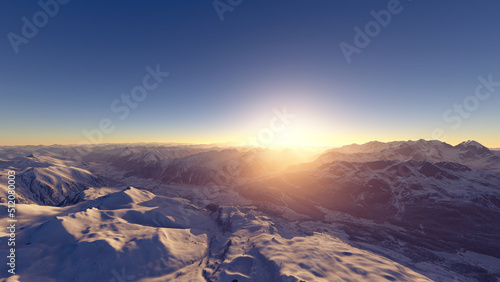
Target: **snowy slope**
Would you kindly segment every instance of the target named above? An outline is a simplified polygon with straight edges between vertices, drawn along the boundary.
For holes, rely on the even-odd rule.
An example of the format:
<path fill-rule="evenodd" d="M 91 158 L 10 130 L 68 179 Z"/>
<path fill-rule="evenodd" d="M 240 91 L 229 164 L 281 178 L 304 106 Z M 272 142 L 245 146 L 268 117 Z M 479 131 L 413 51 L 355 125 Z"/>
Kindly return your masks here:
<path fill-rule="evenodd" d="M 90 187 L 101 187 L 105 185 L 105 181 L 99 177 L 95 176 L 87 170 L 71 166 L 72 163 L 67 161 L 50 157 L 33 155 L 25 157 L 17 157 L 10 160 L 6 160 L 0 161 L 0 169 L 3 173 L 0 176 L 0 202 L 6 202 L 5 196 L 7 191 L 6 180 L 7 170 L 14 170 L 16 173 L 16 186 L 17 200 L 22 203 L 36 203 L 46 205 L 56 205 L 65 199 L 68 195 L 79 192 Z"/>
<path fill-rule="evenodd" d="M 82 158 L 87 162 L 95 162 L 106 163 L 113 167 L 126 172 L 125 176 L 131 176 L 155 179 L 167 183 L 174 183 L 198 185 L 229 186 L 239 183 L 250 178 L 267 176 L 285 169 L 289 165 L 297 164 L 308 160 L 311 153 L 298 149 L 294 150 L 288 149 L 274 151 L 276 150 L 256 148 L 224 148 L 172 147 L 141 147 L 128 146 L 107 150 L 99 147 L 92 153 Z"/>
<path fill-rule="evenodd" d="M 479 168 L 485 154 L 490 159 L 490 151 L 473 143 L 465 143 L 455 148 L 442 143 L 421 141 L 410 144 L 400 143 L 389 151 L 386 144 L 374 143 L 378 149 L 369 148 L 370 153 L 356 153 L 348 154 L 329 152 L 319 158 L 314 166 L 298 166 L 284 173 L 237 187 L 241 195 L 263 209 L 275 214 L 290 211 L 306 216 L 310 219 L 342 224 L 342 228 L 358 246 L 384 246 L 410 258 L 409 263 L 432 260 L 433 264 L 453 272 L 466 275 L 473 280 L 488 281 L 500 275 L 500 269 L 465 259 L 459 254 L 466 252 L 487 256 L 494 264 L 500 262 L 500 228 L 498 224 L 500 217 L 500 172 L 492 169 L 498 162 L 484 162 L 483 170 Z M 405 155 L 398 150 L 403 145 L 427 154 L 425 159 L 401 161 L 397 158 Z M 476 169 L 450 160 L 450 159 L 476 164 Z M 323 161 L 332 156 L 344 159 Z M 442 252 L 451 255 L 441 256 Z M 431 270 L 426 266 L 425 273 Z"/>
<path fill-rule="evenodd" d="M 20 215 L 22 230 L 18 233 L 17 242 L 23 242 L 17 248 L 17 260 L 32 262 L 18 264 L 17 275 L 3 281 L 100 281 L 172 281 L 265 281 L 319 281 L 360 280 L 383 281 L 391 280 L 406 281 L 430 281 L 426 277 L 379 255 L 352 247 L 341 240 L 324 234 L 300 235 L 289 233 L 277 226 L 268 218 L 250 210 L 242 211 L 235 207 L 215 208 L 211 211 L 198 209 L 184 200 L 156 196 L 152 193 L 132 188 L 67 207 L 38 207 L 35 213 L 32 205 L 20 205 L 18 209 L 27 211 Z M 6 248 L 6 234 L 1 234 L 0 248 Z M 3 264 L 0 269 L 3 276 L 6 272 Z"/>
<path fill-rule="evenodd" d="M 20 266 L 21 282 L 39 276 L 45 281 L 127 281 L 128 277 L 135 281 L 329 281 L 385 281 L 390 280 L 415 281 L 427 279 L 415 271 L 436 281 L 494 281 L 500 274 L 500 226 L 500 152 L 489 149 L 472 140 L 453 146 L 439 141 L 419 141 L 373 142 L 328 150 L 312 162 L 297 151 L 249 148 L 147 144 L 106 144 L 83 149 L 69 146 L 0 147 L 0 189 L 6 190 L 6 170 L 13 169 L 17 172 L 18 198 L 21 202 L 58 206 L 19 205 L 22 228 L 19 233 L 20 245 L 20 258 L 33 263 Z M 154 192 L 132 188 L 122 189 L 131 184 Z M 75 270 L 67 265 L 79 265 Z M 0 248 L 6 245 L 2 238 Z"/>
<path fill-rule="evenodd" d="M 456 146 L 453 146 L 443 142 L 435 140 L 428 141 L 424 140 L 416 141 L 398 141 L 386 143 L 378 142 L 371 142 L 361 145 L 350 145 L 327 151 L 316 160 L 313 166 L 317 166 L 322 164 L 340 160 L 352 162 L 363 162 L 385 160 L 393 160 L 406 161 L 410 160 L 436 162 L 454 162 L 465 165 L 476 169 L 500 171 L 500 157 L 492 151 L 475 141 L 465 141 Z"/>

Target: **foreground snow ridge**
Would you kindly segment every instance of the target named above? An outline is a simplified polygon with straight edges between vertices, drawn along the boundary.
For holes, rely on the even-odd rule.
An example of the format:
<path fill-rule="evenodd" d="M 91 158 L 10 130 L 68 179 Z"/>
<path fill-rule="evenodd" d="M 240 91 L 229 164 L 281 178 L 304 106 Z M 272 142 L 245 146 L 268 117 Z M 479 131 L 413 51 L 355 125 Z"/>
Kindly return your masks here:
<path fill-rule="evenodd" d="M 158 196 L 146 191 L 130 187 L 124 190 L 66 207 L 46 207 L 29 205 L 19 205 L 19 210 L 27 210 L 18 217 L 24 224 L 23 229 L 18 235 L 18 241 L 27 243 L 18 248 L 18 262 L 30 261 L 29 265 L 19 263 L 18 275 L 10 277 L 7 281 L 117 281 L 117 275 L 124 281 L 132 276 L 131 281 L 240 281 L 338 281 L 342 280 L 401 281 L 429 281 L 426 277 L 381 256 L 349 246 L 340 239 L 318 233 L 307 236 L 295 236 L 280 229 L 267 217 L 233 207 L 219 207 L 203 210 L 191 205 L 187 201 Z M 2 237 L 0 244 L 5 247 L 6 237 Z"/>

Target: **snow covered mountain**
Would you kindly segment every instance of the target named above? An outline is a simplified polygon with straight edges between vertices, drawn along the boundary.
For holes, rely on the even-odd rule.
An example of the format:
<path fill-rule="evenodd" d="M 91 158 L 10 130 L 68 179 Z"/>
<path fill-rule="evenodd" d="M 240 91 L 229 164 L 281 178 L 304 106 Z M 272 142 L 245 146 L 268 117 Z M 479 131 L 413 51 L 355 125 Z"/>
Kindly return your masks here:
<path fill-rule="evenodd" d="M 348 280 L 431 281 L 425 277 L 384 257 L 350 246 L 341 240 L 325 234 L 316 233 L 306 236 L 295 234 L 275 223 L 268 217 L 254 210 L 231 207 L 214 207 L 210 209 L 199 209 L 183 200 L 157 196 L 142 190 L 127 187 L 127 189 L 68 207 L 46 207 L 35 210 L 35 206 L 23 205 L 18 208 L 24 211 L 20 218 L 23 223 L 17 241 L 26 243 L 18 247 L 17 260 L 32 262 L 19 265 L 18 274 L 10 278 L 22 281 L 237 281 L 326 281 Z M 0 248 L 5 248 L 7 236 L 0 239 Z M 6 266 L 2 265 L 2 274 L 6 273 Z"/>
<path fill-rule="evenodd" d="M 240 194 L 262 208 L 274 213 L 289 211 L 304 215 L 311 219 L 342 223 L 347 233 L 361 243 L 366 242 L 394 249 L 418 262 L 432 257 L 434 263 L 459 272 L 459 268 L 449 263 L 449 257 L 443 258 L 435 253 L 457 253 L 466 250 L 500 259 L 500 239 L 495 235 L 500 233 L 500 228 L 497 223 L 500 218 L 500 172 L 496 169 L 499 163 L 497 157 L 489 150 L 476 142 L 464 142 L 454 147 L 441 142 L 420 140 L 416 142 L 371 143 L 332 150 L 322 155 L 314 162 L 297 166 L 281 174 L 237 187 Z M 460 265 L 478 272 L 474 278 L 480 280 L 488 280 L 496 276 L 482 275 L 479 272 L 489 272 L 463 260 Z M 366 229 L 366 221 L 378 223 Z"/>
<path fill-rule="evenodd" d="M 125 176 L 131 176 L 156 179 L 166 183 L 177 183 L 199 185 L 205 185 L 228 186 L 250 178 L 266 176 L 280 171 L 292 164 L 297 164 L 306 160 L 311 153 L 303 151 L 286 149 L 277 151 L 273 150 L 257 148 L 250 149 L 246 148 L 234 148 L 162 147 L 128 147 L 109 150 L 96 150 L 82 158 L 87 162 L 105 162 L 118 169 L 126 172 Z"/>
<path fill-rule="evenodd" d="M 16 173 L 16 190 L 18 203 L 35 203 L 45 205 L 56 205 L 65 199 L 68 195 L 82 191 L 90 187 L 103 187 L 106 183 L 103 178 L 97 177 L 87 170 L 72 166 L 66 161 L 49 157 L 34 155 L 33 154 L 26 157 L 17 157 L 10 160 L 4 160 L 0 161 L 0 171 L 5 172 L 13 169 Z M 2 173 L 0 177 L 0 202 L 6 202 L 7 188 L 7 173 Z"/>
<path fill-rule="evenodd" d="M 455 146 L 439 141 L 435 140 L 428 141 L 424 140 L 416 141 L 399 141 L 386 143 L 378 142 L 371 142 L 361 145 L 354 144 L 327 151 L 315 161 L 315 165 L 342 160 L 352 162 L 362 162 L 384 160 L 393 160 L 406 161 L 410 160 L 436 162 L 453 162 L 465 165 L 476 169 L 500 171 L 500 157 L 492 151 L 475 141 L 467 141 Z"/>
<path fill-rule="evenodd" d="M 22 229 L 18 229 L 19 259 L 32 262 L 19 267 L 19 276 L 11 277 L 9 281 L 40 279 L 48 281 L 242 281 L 428 281 L 495 281 L 500 275 L 500 226 L 500 152 L 489 149 L 474 141 L 467 141 L 454 146 L 438 141 L 419 141 L 373 142 L 328 150 L 316 157 L 307 150 L 281 150 L 168 144 L 110 144 L 81 148 L 66 146 L 40 146 L 0 147 L 0 201 L 5 203 L 6 171 L 15 169 L 19 206 Z M 0 250 L 5 247 L 6 234 L 0 234 Z M 72 269 L 66 265 L 79 265 Z M 139 188 L 124 188 L 131 185 Z"/>

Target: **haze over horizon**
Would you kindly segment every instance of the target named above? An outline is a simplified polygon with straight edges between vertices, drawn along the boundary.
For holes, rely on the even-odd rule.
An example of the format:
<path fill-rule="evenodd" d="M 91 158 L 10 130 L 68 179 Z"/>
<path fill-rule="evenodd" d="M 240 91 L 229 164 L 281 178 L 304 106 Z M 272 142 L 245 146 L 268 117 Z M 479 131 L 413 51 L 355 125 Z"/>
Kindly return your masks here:
<path fill-rule="evenodd" d="M 490 148 L 500 148 L 499 84 L 500 38 L 493 36 L 497 32 L 500 3 L 493 1 L 473 2 L 377 1 L 338 4 L 327 0 L 314 1 L 246 1 L 223 14 L 223 21 L 211 1 L 170 1 L 166 3 L 104 3 L 95 1 L 72 1 L 59 5 L 58 9 L 27 43 L 12 45 L 12 33 L 23 37 L 24 16 L 31 23 L 35 14 L 44 9 L 35 1 L 10 1 L 2 4 L 0 24 L 5 39 L 1 42 L 0 89 L 3 101 L 0 145 L 38 145 L 92 143 L 174 142 L 185 143 L 249 143 L 283 145 L 301 144 L 339 146 L 376 140 L 384 142 L 403 140 L 436 139 L 455 145 L 463 141 L 474 140 Z M 362 31 L 374 18 L 373 14 L 387 9 L 390 2 L 396 3 L 397 10 L 369 43 L 347 59 L 340 46 L 345 43 L 355 46 L 358 26 Z M 128 96 L 135 91 L 137 100 Z"/>
<path fill-rule="evenodd" d="M 376 142 L 385 144 L 401 142 L 403 144 L 407 142 L 417 142 L 422 140 L 426 142 L 437 141 L 445 143 L 455 147 L 459 145 L 474 142 L 484 146 L 482 143 L 475 140 L 467 140 L 457 143 L 449 143 L 444 141 L 419 139 L 420 140 L 400 140 L 384 141 L 374 140 L 362 143 L 356 143 L 344 144 L 336 146 L 327 144 L 261 144 L 257 143 L 253 145 L 249 143 L 224 142 L 208 143 L 196 143 L 174 142 L 114 142 L 92 143 L 78 143 L 61 144 L 57 143 L 51 144 L 26 144 L 4 145 L 4 147 L 60 147 L 81 147 L 83 148 L 97 146 L 121 145 L 132 146 L 163 146 L 167 147 L 174 146 L 189 146 L 211 148 L 258 148 L 275 150 L 294 149 L 312 149 L 311 153 L 315 156 L 319 153 L 323 153 L 327 150 L 332 149 L 337 149 L 354 145 L 364 145 Z M 485 147 L 495 150 L 500 150 L 500 147 Z"/>

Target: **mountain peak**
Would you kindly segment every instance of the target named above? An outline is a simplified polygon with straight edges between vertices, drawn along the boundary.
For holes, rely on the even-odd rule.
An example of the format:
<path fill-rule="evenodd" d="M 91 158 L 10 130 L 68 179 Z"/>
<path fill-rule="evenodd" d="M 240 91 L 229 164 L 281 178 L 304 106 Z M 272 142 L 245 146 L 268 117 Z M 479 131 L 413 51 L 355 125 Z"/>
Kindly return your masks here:
<path fill-rule="evenodd" d="M 468 140 L 461 143 L 454 147 L 456 148 L 463 152 L 462 156 L 470 158 L 471 157 L 483 156 L 486 155 L 491 154 L 491 151 L 486 147 L 477 142 L 472 140 Z"/>
<path fill-rule="evenodd" d="M 485 148 L 487 148 L 478 142 L 473 140 L 467 140 L 469 141 L 465 141 L 457 145 L 456 147 L 467 148 L 474 147 L 480 149 Z"/>

